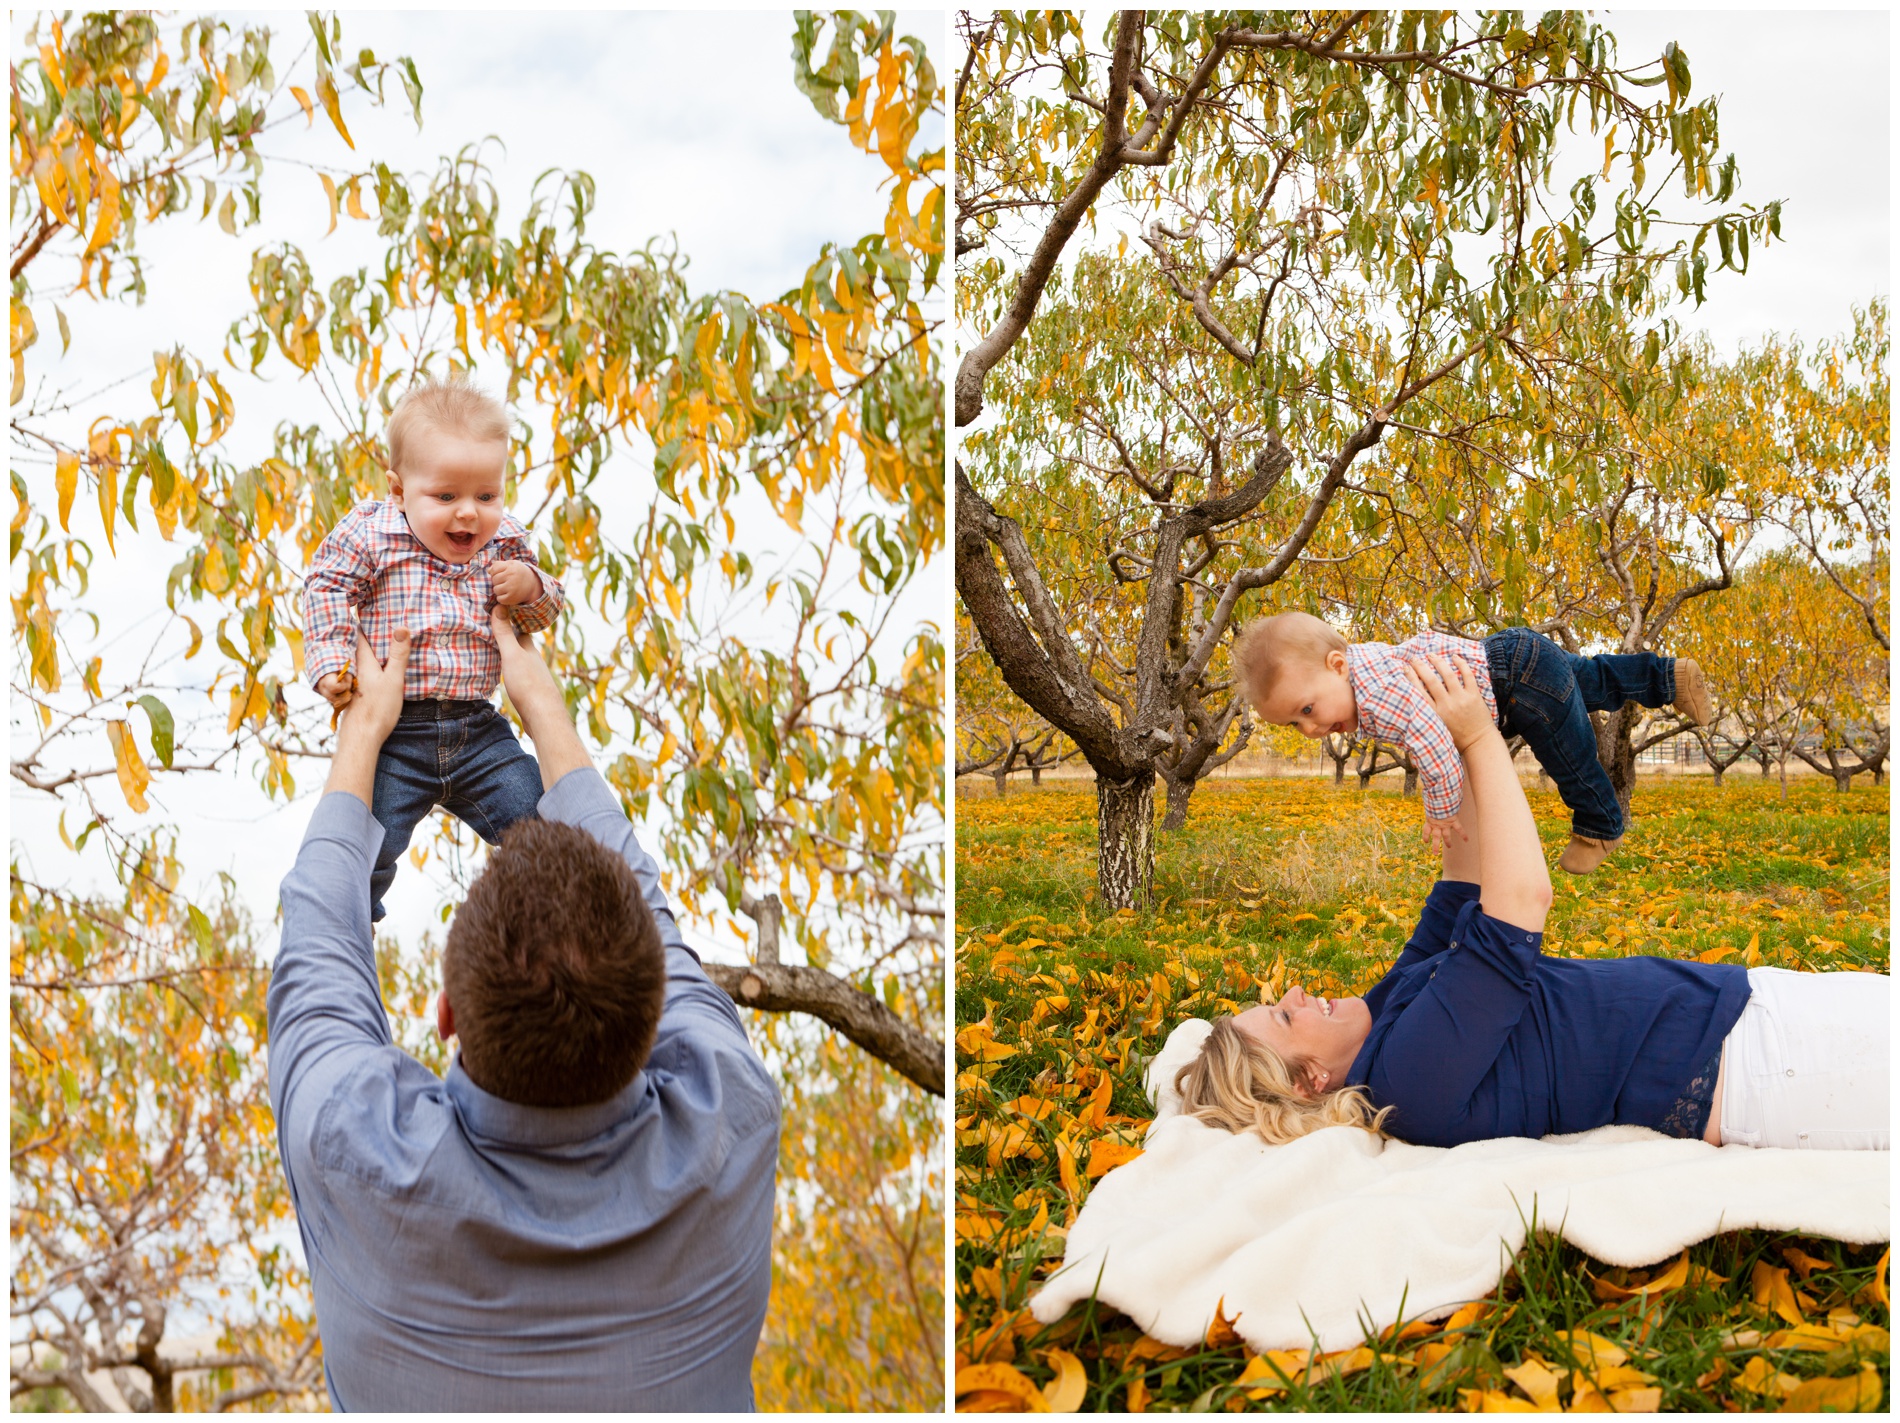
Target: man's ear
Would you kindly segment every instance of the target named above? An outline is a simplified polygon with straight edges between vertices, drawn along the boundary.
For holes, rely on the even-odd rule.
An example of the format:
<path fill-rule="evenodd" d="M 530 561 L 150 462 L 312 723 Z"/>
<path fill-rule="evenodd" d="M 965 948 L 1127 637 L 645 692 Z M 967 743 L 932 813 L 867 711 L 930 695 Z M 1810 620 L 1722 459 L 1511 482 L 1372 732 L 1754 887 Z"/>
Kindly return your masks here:
<path fill-rule="evenodd" d="M 446 1042 L 456 1034 L 453 1013 L 446 991 L 438 993 L 437 1006 L 437 1030 L 439 1039 Z"/>

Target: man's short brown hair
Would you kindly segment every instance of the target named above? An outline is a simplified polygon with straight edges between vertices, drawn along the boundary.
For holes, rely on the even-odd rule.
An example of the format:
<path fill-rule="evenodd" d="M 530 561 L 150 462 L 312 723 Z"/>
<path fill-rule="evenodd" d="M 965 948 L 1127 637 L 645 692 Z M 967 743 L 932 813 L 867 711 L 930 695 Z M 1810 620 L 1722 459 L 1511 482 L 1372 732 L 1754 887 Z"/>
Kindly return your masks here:
<path fill-rule="evenodd" d="M 1249 623 L 1237 638 L 1232 655 L 1234 671 L 1243 694 L 1256 710 L 1264 708 L 1280 678 L 1290 669 L 1321 667 L 1329 651 L 1346 651 L 1349 645 L 1343 636 L 1318 617 L 1302 611 L 1287 611 Z"/>
<path fill-rule="evenodd" d="M 464 1071 L 484 1092 L 528 1106 L 569 1107 L 606 1101 L 630 1084 L 651 1051 L 661 1012 L 665 979 L 664 952 L 654 920 L 629 865 L 583 830 L 533 817 L 510 826 L 453 918 L 444 950 L 444 987 L 453 1016 Z"/>

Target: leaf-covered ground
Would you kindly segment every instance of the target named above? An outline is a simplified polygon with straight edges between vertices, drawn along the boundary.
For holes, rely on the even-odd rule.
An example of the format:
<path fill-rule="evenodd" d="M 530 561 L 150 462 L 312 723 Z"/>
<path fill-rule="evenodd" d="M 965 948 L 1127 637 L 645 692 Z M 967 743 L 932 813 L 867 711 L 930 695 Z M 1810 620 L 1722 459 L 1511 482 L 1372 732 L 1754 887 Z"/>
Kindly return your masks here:
<path fill-rule="evenodd" d="M 1299 1350 L 1259 1357 L 1217 1327 L 1201 1349 L 1177 1350 L 1145 1338 L 1125 1316 L 1085 1304 L 1045 1329 L 1023 1303 L 1060 1258 L 1063 1234 L 1098 1176 L 1137 1153 L 1151 1111 L 1140 1085 L 1141 1065 L 1182 1017 L 1232 1011 L 1296 981 L 1325 994 L 1363 992 L 1399 953 L 1436 871 L 1418 840 L 1418 800 L 1304 779 L 1215 782 L 1197 791 L 1187 830 L 1160 837 L 1153 910 L 1104 915 L 1094 890 L 1094 799 L 1086 783 L 959 796 L 957 808 L 957 1388 L 959 1409 L 1447 1409 L 1608 1411 L 1885 1409 L 1888 1391 L 1887 1253 L 1766 1231 L 1724 1234 L 1644 1272 L 1606 1268 L 1555 1238 L 1533 1239 L 1493 1296 L 1450 1318 L 1315 1360 Z M 1643 780 L 1631 833 L 1602 871 L 1581 881 L 1559 873 L 1544 951 L 1567 956 L 1666 955 L 1800 968 L 1888 970 L 1888 791 L 1862 783 L 1844 795 L 1819 780 L 1794 782 L 1785 806 L 1774 783 L 1732 774 L 1719 792 L 1705 781 Z M 1567 817 L 1552 791 L 1530 793 L 1551 863 L 1565 841 Z"/>

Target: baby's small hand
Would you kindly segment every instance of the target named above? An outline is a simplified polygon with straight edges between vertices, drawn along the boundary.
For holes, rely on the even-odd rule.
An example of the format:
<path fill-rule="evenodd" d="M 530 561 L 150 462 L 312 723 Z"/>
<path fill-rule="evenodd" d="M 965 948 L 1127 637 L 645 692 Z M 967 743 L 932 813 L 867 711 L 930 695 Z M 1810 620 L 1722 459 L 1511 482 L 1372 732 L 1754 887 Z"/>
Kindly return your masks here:
<path fill-rule="evenodd" d="M 316 688 L 322 696 L 339 712 L 348 706 L 355 696 L 355 679 L 353 673 L 346 669 L 330 673 L 319 680 Z"/>
<path fill-rule="evenodd" d="M 1456 815 L 1443 819 L 1426 818 L 1423 833 L 1423 840 L 1441 855 L 1449 842 L 1451 834 L 1455 833 L 1462 839 L 1469 839 Z"/>
<path fill-rule="evenodd" d="M 529 565 L 521 561 L 505 560 L 494 563 L 490 569 L 490 579 L 497 603 L 507 606 L 517 606 L 531 602 L 540 596 L 542 590 L 539 577 Z"/>

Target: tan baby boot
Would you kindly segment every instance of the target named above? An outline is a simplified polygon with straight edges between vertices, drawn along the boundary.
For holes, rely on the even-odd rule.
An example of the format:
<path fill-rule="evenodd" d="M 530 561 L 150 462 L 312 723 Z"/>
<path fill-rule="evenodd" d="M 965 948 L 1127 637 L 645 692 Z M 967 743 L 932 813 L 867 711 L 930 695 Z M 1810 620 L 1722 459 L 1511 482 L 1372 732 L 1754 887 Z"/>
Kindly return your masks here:
<path fill-rule="evenodd" d="M 1689 717 L 1695 726 L 1706 726 L 1712 721 L 1712 704 L 1706 681 L 1698 663 L 1691 659 L 1676 659 L 1675 664 L 1675 676 L 1676 694 L 1674 708 Z"/>
<path fill-rule="evenodd" d="M 1559 862 L 1561 868 L 1571 874 L 1581 875 L 1593 872 L 1620 843 L 1622 837 L 1612 840 L 1604 840 L 1573 833 L 1568 845 L 1562 853 Z"/>

